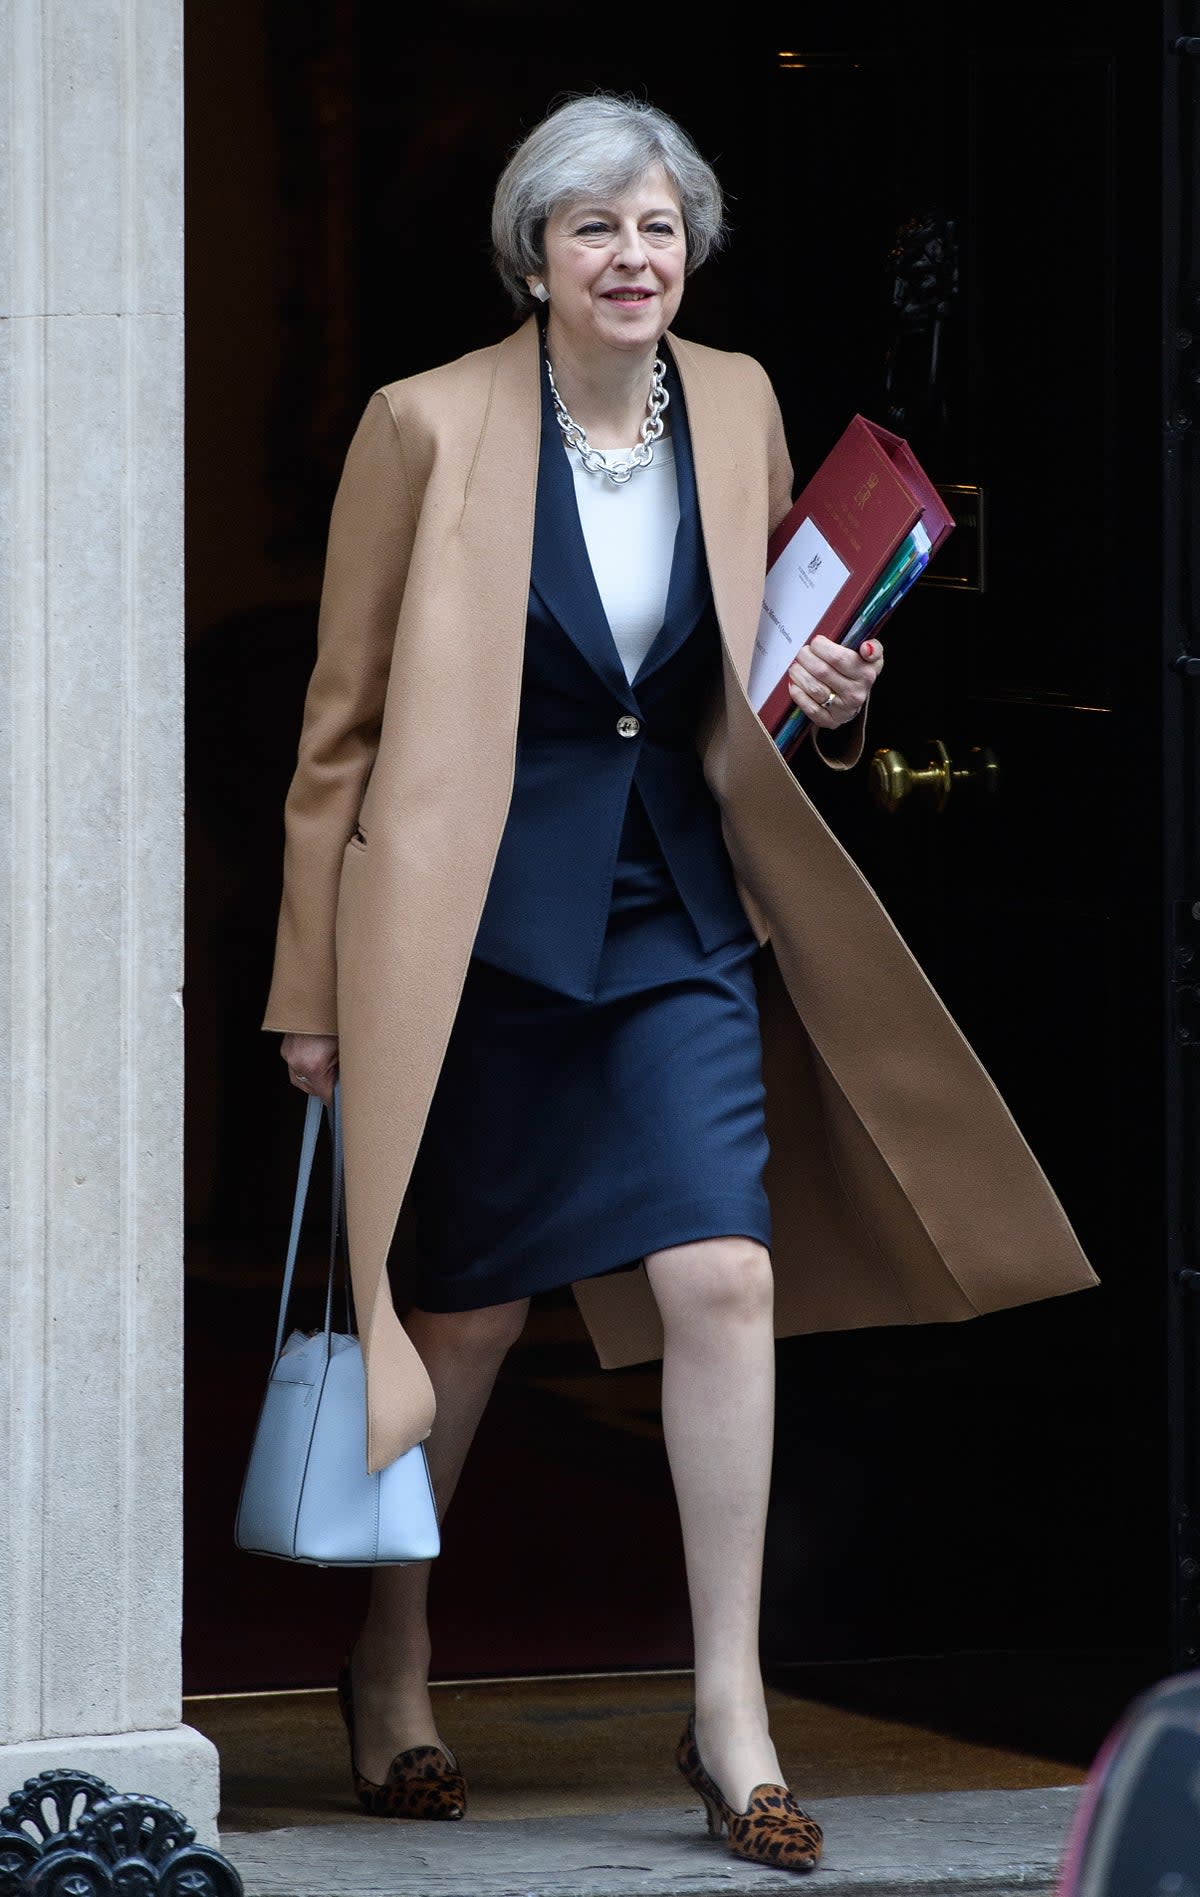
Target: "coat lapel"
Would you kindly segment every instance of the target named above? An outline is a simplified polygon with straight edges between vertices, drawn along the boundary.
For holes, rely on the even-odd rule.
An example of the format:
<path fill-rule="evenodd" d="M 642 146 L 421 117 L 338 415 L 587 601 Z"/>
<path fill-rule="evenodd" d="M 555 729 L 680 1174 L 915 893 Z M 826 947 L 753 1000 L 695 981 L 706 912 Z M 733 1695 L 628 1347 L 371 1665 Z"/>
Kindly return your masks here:
<path fill-rule="evenodd" d="M 344 852 L 337 911 L 338 1018 L 345 1113 L 347 1204 L 355 1303 L 367 1361 L 369 1467 L 379 1470 L 428 1432 L 433 1406 L 429 1382 L 396 1317 L 386 1266 L 396 1224 L 466 975 L 471 947 L 506 819 L 514 772 L 539 454 L 536 325 L 531 321 L 490 352 L 491 376 L 482 387 L 477 363 L 467 361 L 463 386 L 442 396 L 448 446 L 422 491 L 426 520 L 437 524 L 439 554 L 408 588 L 391 665 L 406 687 L 390 696 L 369 790 L 376 822 L 366 805 L 368 848 Z"/>
<path fill-rule="evenodd" d="M 745 439 L 745 418 L 721 374 L 713 372 L 714 355 L 668 335 L 686 402 L 695 489 L 708 573 L 717 615 L 737 676 L 744 686 L 748 677 L 761 608 L 767 548 L 762 526 L 768 512 L 763 473 L 748 464 L 741 444 Z"/>
<path fill-rule="evenodd" d="M 668 351 L 668 386 L 672 401 L 671 439 L 674 452 L 679 509 L 679 517 L 663 626 L 649 650 L 634 682 L 638 685 L 669 660 L 690 635 L 709 600 L 711 591 L 698 511 L 694 465 L 688 417 L 673 357 Z"/>

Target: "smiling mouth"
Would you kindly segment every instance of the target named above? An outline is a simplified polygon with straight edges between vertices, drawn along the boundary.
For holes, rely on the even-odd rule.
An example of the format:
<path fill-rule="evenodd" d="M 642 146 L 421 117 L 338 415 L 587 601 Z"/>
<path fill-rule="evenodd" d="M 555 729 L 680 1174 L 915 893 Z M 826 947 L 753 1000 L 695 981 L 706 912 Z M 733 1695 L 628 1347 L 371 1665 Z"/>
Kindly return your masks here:
<path fill-rule="evenodd" d="M 622 289 L 603 293 L 605 300 L 633 303 L 640 303 L 651 299 L 654 293 L 648 289 Z"/>

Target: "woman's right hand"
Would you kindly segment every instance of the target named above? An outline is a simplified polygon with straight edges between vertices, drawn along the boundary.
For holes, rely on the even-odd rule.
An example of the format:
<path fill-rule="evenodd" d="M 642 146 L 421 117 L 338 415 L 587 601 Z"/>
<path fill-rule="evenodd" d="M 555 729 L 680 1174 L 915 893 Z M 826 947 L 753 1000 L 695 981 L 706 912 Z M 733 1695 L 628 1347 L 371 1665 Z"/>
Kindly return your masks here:
<path fill-rule="evenodd" d="M 280 1053 L 288 1068 L 292 1084 L 302 1091 L 316 1095 L 327 1105 L 331 1105 L 338 1068 L 338 1036 L 303 1033 L 287 1033 L 282 1038 Z"/>

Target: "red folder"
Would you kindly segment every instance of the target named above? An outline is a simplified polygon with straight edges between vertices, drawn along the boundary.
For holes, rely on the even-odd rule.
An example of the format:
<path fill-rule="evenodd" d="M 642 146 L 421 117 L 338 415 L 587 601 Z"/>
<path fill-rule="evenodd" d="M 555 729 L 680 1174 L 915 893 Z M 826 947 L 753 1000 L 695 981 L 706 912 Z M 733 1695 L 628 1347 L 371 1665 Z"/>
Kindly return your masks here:
<path fill-rule="evenodd" d="M 768 570 L 774 565 L 803 522 L 811 520 L 849 570 L 849 577 L 808 637 L 822 635 L 840 643 L 894 554 L 919 519 L 931 542 L 930 558 L 951 530 L 954 521 L 906 441 L 857 414 L 773 534 L 768 545 Z M 775 732 L 794 708 L 785 671 L 757 709 L 768 730 Z"/>

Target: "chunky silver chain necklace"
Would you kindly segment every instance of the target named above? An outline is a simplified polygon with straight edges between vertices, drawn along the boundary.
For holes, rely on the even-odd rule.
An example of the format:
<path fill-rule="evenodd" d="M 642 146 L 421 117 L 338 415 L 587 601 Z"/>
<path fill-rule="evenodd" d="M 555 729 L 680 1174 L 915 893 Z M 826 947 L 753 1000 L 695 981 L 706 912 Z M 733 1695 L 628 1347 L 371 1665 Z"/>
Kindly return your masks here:
<path fill-rule="evenodd" d="M 665 363 L 656 357 L 652 371 L 647 416 L 641 427 L 641 440 L 631 451 L 627 460 L 614 466 L 605 461 L 604 452 L 591 448 L 585 431 L 570 416 L 556 386 L 548 352 L 545 361 L 556 419 L 568 446 L 576 451 L 588 472 L 603 474 L 617 486 L 628 482 L 635 470 L 652 463 L 654 445 L 664 432 L 662 415 L 670 400 L 665 384 Z"/>

